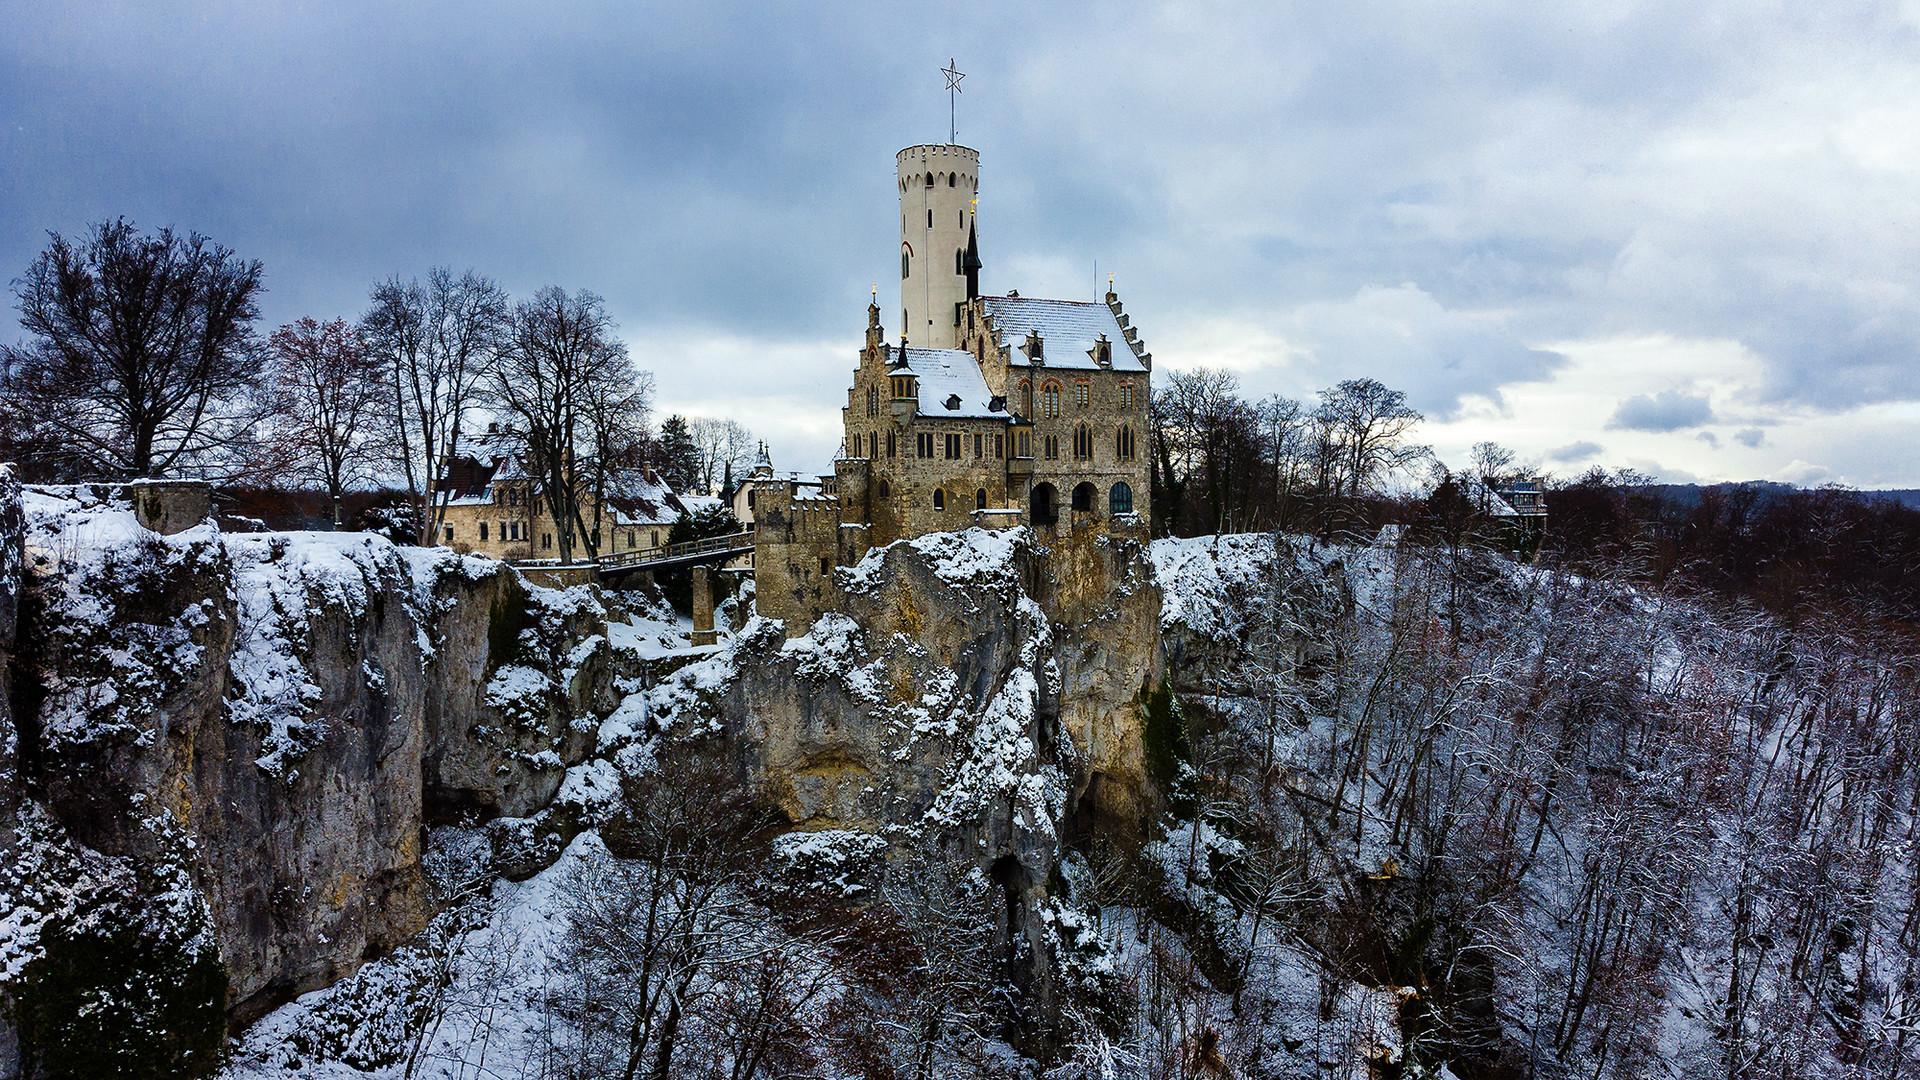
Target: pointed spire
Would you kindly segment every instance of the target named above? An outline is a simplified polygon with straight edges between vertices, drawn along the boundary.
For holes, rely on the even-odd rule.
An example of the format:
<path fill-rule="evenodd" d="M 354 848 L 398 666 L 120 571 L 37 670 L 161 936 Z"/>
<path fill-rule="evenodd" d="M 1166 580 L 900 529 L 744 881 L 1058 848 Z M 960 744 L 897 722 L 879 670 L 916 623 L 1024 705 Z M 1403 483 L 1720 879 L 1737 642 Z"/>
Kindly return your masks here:
<path fill-rule="evenodd" d="M 979 255 L 975 221 L 969 221 L 969 235 L 963 263 L 967 286 L 966 296 L 969 301 L 979 297 L 979 272 L 982 267 L 982 262 Z"/>

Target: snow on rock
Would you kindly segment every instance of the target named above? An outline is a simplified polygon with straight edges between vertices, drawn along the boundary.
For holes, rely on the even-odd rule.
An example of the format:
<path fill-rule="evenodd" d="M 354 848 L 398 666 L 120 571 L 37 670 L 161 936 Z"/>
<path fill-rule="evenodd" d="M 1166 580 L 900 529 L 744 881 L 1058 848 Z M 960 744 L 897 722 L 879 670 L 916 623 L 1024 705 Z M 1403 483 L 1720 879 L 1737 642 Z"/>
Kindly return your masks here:
<path fill-rule="evenodd" d="M 1162 591 L 1161 625 L 1170 628 L 1180 624 L 1207 638 L 1235 637 L 1241 632 L 1246 595 L 1274 568 L 1275 551 L 1272 538 L 1265 534 L 1231 534 L 1227 535 L 1161 539 L 1152 544 L 1152 558 Z"/>

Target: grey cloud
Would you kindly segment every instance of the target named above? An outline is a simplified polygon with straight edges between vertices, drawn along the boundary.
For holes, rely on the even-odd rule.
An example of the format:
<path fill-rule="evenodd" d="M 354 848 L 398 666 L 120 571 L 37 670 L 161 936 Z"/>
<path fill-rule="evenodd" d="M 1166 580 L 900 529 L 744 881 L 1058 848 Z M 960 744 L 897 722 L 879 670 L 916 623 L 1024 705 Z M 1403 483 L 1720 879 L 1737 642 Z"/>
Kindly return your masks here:
<path fill-rule="evenodd" d="M 1569 464 L 1591 459 L 1604 452 L 1604 448 L 1599 444 L 1589 441 L 1580 441 L 1548 451 L 1545 456 L 1547 460 L 1555 463 Z"/>
<path fill-rule="evenodd" d="M 1609 429 L 1632 430 L 1659 433 L 1676 431 L 1710 422 L 1714 417 L 1707 398 L 1677 390 L 1668 390 L 1652 395 L 1638 395 L 1621 401 L 1607 425 Z"/>
<path fill-rule="evenodd" d="M 1758 448 L 1764 444 L 1765 434 L 1760 428 L 1747 428 L 1736 431 L 1733 437 L 1741 445 L 1751 448 Z"/>
<path fill-rule="evenodd" d="M 1719 448 L 1720 444 L 1718 435 L 1711 431 L 1703 431 L 1696 434 L 1696 439 L 1715 449 Z"/>
<path fill-rule="evenodd" d="M 1091 293 L 1095 266 L 1112 273 L 1150 344 L 1158 327 L 1222 316 L 1280 323 L 1313 354 L 1317 379 L 1374 375 L 1444 416 L 1464 395 L 1551 373 L 1558 360 L 1539 343 L 1654 333 L 1739 340 L 1753 351 L 1770 397 L 1827 407 L 1913 398 L 1920 383 L 1920 236 L 1904 223 L 1920 189 L 1911 161 L 1872 162 L 1843 139 L 1847 119 L 1881 107 L 1920 74 L 1920 38 L 1894 5 L 1848 0 L 1783 9 L 1725 0 L 1631 10 L 1496 2 L 1456 6 L 1109 5 L 1093 20 L 1083 10 L 991 0 L 965 9 L 906 5 L 574 4 L 559 8 L 441 0 L 407 5 L 8 5 L 0 49 L 0 281 L 20 273 L 54 230 L 117 214 L 201 231 L 268 265 L 267 319 L 357 312 L 373 279 L 445 263 L 493 274 L 517 293 L 550 283 L 599 291 L 637 339 L 664 333 L 858 345 L 869 283 L 895 309 L 893 151 L 949 132 L 939 67 L 952 55 L 969 75 L 959 106 L 960 139 L 982 150 L 981 232 L 988 288 Z M 726 400 L 740 380 L 710 364 L 659 369 L 663 398 Z M 793 371 L 830 422 L 848 362 Z M 1011 281 L 1008 266 L 1062 265 L 1058 282 Z M 778 449 L 788 461 L 831 452 L 826 444 Z"/>

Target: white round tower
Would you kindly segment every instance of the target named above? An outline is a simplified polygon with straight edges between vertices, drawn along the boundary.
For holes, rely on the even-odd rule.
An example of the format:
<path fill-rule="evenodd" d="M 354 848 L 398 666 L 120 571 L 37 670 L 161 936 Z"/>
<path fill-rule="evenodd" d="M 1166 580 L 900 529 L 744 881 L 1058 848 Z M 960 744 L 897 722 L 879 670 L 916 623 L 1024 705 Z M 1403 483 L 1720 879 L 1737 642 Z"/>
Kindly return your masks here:
<path fill-rule="evenodd" d="M 957 348 L 959 343 L 958 311 L 977 291 L 978 258 L 973 229 L 978 180 L 978 151 L 951 143 L 912 146 L 897 153 L 897 173 L 901 210 L 901 264 L 902 330 L 911 346 L 929 348 Z"/>

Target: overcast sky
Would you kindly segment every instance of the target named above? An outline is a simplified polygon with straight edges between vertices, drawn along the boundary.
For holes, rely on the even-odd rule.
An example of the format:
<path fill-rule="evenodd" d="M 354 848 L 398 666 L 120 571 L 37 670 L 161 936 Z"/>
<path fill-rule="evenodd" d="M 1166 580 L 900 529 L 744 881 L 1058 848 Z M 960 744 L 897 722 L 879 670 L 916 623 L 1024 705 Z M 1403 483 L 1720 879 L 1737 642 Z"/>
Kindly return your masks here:
<path fill-rule="evenodd" d="M 983 289 L 1089 300 L 1110 272 L 1161 370 L 1204 365 L 1232 369 L 1249 395 L 1307 396 L 1339 379 L 1368 375 L 1407 392 L 1429 418 L 1421 437 L 1457 465 L 1471 442 L 1492 437 L 1558 474 L 1624 464 L 1674 481 L 1758 478 L 1920 488 L 1920 3 L 1796 2 L 1361 4 L 680 4 L 47 3 L 0 0 L 0 278 L 18 276 L 54 232 L 113 216 L 200 231 L 267 266 L 267 323 L 359 313 L 373 280 L 441 264 L 483 271 L 520 296 L 548 283 L 602 293 L 667 411 L 734 416 L 768 439 L 782 468 L 827 468 L 872 286 L 898 311 L 895 149 L 948 137 L 948 101 L 938 69 L 952 56 L 965 73 L 958 139 L 980 150 Z"/>

